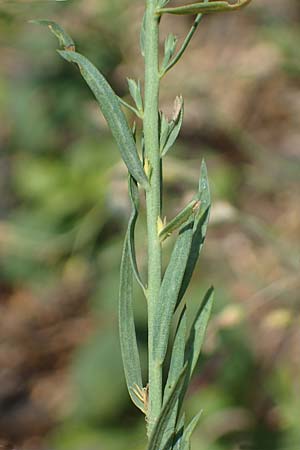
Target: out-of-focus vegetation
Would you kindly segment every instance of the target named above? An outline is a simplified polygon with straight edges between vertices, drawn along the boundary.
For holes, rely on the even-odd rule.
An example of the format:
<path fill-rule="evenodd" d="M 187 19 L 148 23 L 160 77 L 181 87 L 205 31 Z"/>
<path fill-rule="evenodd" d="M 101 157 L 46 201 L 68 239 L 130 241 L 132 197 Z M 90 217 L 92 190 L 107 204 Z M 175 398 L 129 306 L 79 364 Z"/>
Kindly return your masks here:
<path fill-rule="evenodd" d="M 139 26 L 144 6 L 142 0 L 76 0 L 63 3 L 31 3 L 0 0 L 0 147 L 0 271 L 1 346 L 0 352 L 0 438 L 24 449 L 71 449 L 140 450 L 144 448 L 144 425 L 128 401 L 122 370 L 116 321 L 119 264 L 122 240 L 129 211 L 126 189 L 126 175 L 105 124 L 89 91 L 76 71 L 57 56 L 55 39 L 26 21 L 37 18 L 54 19 L 63 24 L 76 41 L 78 48 L 102 69 L 120 96 L 126 95 L 126 76 L 143 79 L 143 66 L 138 47 Z M 254 0 L 249 8 L 237 14 L 205 18 L 185 58 L 163 81 L 161 97 L 162 107 L 168 114 L 176 94 L 183 93 L 186 105 L 185 120 L 179 143 L 167 159 L 165 203 L 169 217 L 189 199 L 199 171 L 198 162 L 204 155 L 209 167 L 214 203 L 211 225 L 202 261 L 193 280 L 189 296 L 190 308 L 195 310 L 208 283 L 213 280 L 216 290 L 216 305 L 199 371 L 191 390 L 187 405 L 191 415 L 203 407 L 203 417 L 194 439 L 194 449 L 224 450 L 243 448 L 258 450 L 295 450 L 299 447 L 300 355 L 299 243 L 300 229 L 300 63 L 300 6 L 298 0 Z M 189 19 L 167 17 L 162 28 L 175 30 L 182 39 L 189 26 Z M 145 304 L 137 303 L 140 342 L 146 344 Z M 142 219 L 138 232 L 139 248 L 143 248 L 144 226 Z"/>

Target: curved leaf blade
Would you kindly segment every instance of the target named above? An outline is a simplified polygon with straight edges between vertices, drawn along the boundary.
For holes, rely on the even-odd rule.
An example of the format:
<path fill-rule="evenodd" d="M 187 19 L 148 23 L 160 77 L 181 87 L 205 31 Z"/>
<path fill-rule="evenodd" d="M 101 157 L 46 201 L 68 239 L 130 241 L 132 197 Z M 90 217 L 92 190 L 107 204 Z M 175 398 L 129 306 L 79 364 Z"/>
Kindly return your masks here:
<path fill-rule="evenodd" d="M 228 12 L 232 11 L 237 10 L 249 4 L 252 0 L 237 0 L 236 3 L 232 4 L 225 1 L 214 1 L 206 3 L 202 2 L 170 8 L 160 8 L 157 12 L 158 15 L 167 14 L 183 15 L 192 14 L 206 14 L 218 12 Z"/>
<path fill-rule="evenodd" d="M 116 141 L 122 157 L 130 173 L 136 181 L 142 185 L 146 190 L 149 184 L 136 148 L 133 136 L 120 105 L 118 98 L 106 80 L 96 67 L 86 58 L 82 55 L 76 52 L 70 51 L 58 51 L 59 54 L 66 60 L 77 64 L 83 77 L 87 83 L 94 95 Z"/>
<path fill-rule="evenodd" d="M 129 394 L 134 404 L 144 412 L 144 403 L 135 394 L 134 390 L 137 388 L 142 391 L 143 387 L 140 361 L 135 328 L 133 308 L 133 276 L 129 251 L 128 237 L 126 234 L 121 262 L 120 275 L 119 300 L 119 328 L 121 351 L 126 381 Z"/>
<path fill-rule="evenodd" d="M 132 268 L 136 279 L 138 283 L 141 287 L 145 293 L 145 287 L 140 275 L 138 268 L 136 257 L 135 244 L 135 228 L 139 210 L 139 196 L 137 183 L 135 182 L 134 178 L 129 175 L 129 184 L 128 188 L 131 205 L 132 210 L 128 225 L 128 229 L 127 236 L 128 234 L 129 251 Z"/>
<path fill-rule="evenodd" d="M 65 31 L 63 27 L 62 27 L 54 21 L 42 19 L 37 19 L 39 20 L 31 20 L 30 23 L 46 26 L 47 26 L 52 33 L 56 36 L 58 40 L 60 45 L 69 51 L 75 51 L 75 44 L 73 40 L 69 34 Z"/>

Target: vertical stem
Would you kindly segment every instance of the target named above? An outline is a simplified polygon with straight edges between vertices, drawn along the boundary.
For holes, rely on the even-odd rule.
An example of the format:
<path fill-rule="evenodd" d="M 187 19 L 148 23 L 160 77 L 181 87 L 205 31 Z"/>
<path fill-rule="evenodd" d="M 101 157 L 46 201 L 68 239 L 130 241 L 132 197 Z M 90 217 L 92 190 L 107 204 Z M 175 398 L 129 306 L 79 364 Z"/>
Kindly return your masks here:
<path fill-rule="evenodd" d="M 155 14 L 156 0 L 146 0 L 146 7 L 145 38 L 145 94 L 144 127 L 145 153 L 150 165 L 151 170 L 150 187 L 146 194 L 147 220 L 148 248 L 148 287 L 147 291 L 148 305 L 148 346 L 149 382 L 148 423 L 148 434 L 149 436 L 160 411 L 162 402 L 162 367 L 153 358 L 153 333 L 154 311 L 155 304 L 158 300 L 161 281 L 161 245 L 158 237 L 157 226 L 157 220 L 161 213 L 161 188 L 160 165 L 159 138 L 158 108 L 159 104 L 159 19 Z"/>

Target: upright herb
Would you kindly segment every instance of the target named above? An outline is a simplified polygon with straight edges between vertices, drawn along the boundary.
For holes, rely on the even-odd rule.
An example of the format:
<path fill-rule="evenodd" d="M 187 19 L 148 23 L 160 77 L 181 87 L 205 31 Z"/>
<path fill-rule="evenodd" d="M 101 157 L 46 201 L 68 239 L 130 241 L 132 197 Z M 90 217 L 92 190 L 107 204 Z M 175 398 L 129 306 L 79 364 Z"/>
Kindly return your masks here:
<path fill-rule="evenodd" d="M 173 118 L 169 121 L 159 109 L 159 90 L 161 78 L 181 59 L 204 14 L 236 10 L 248 4 L 252 0 L 237 0 L 234 4 L 227 1 L 203 1 L 176 7 L 165 7 L 171 0 L 146 0 L 146 8 L 140 36 L 141 52 L 145 59 L 144 99 L 140 83 L 128 78 L 129 91 L 135 104 L 130 105 L 118 97 L 100 72 L 88 59 L 76 52 L 74 42 L 62 28 L 52 21 L 42 20 L 34 22 L 47 26 L 57 37 L 63 49 L 57 52 L 66 60 L 76 64 L 95 97 L 116 141 L 122 158 L 128 169 L 129 193 L 132 209 L 125 238 L 120 270 L 119 323 L 122 356 L 128 391 L 133 402 L 145 415 L 147 424 L 148 450 L 189 450 L 191 435 L 200 418 L 201 412 L 186 426 L 182 407 L 184 397 L 200 354 L 213 302 L 213 288 L 209 289 L 205 295 L 190 329 L 187 334 L 186 313 L 187 307 L 184 297 L 205 240 L 211 204 L 206 165 L 202 161 L 198 190 L 185 208 L 167 224 L 162 219 L 163 164 L 165 155 L 173 145 L 180 131 L 183 119 L 183 98 L 176 97 Z M 135 326 L 133 307 L 133 286 L 134 278 L 141 287 L 147 302 L 148 312 L 148 382 L 143 384 Z M 172 33 L 166 38 L 161 66 L 159 55 L 159 27 L 164 14 L 187 15 L 196 15 L 194 22 L 181 47 L 176 53 L 177 39 Z M 139 196 L 143 193 L 146 197 L 148 260 L 148 274 L 146 284 L 142 281 L 137 264 L 135 248 L 135 227 L 139 212 Z M 131 110 L 142 122 L 142 156 L 138 153 L 135 133 L 130 128 L 120 105 Z M 162 274 L 162 242 L 173 233 L 178 233 L 166 271 Z M 181 309 L 173 342 L 170 336 L 175 312 Z M 168 366 L 166 355 L 169 346 L 171 350 L 171 358 Z M 165 384 L 162 377 L 163 369 L 167 369 L 168 375 Z"/>

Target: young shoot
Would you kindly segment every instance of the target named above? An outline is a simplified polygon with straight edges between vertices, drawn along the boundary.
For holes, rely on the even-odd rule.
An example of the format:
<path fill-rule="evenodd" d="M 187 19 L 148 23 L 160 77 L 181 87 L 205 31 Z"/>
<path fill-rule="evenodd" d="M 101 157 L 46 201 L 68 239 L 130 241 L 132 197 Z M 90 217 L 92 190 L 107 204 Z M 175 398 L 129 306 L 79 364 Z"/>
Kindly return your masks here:
<path fill-rule="evenodd" d="M 180 6 L 169 6 L 170 0 L 146 0 L 145 13 L 141 27 L 140 44 L 145 67 L 144 88 L 142 92 L 140 81 L 128 78 L 128 88 L 133 101 L 129 103 L 118 97 L 98 68 L 84 56 L 75 51 L 75 45 L 71 37 L 56 23 L 46 20 L 34 21 L 47 27 L 57 37 L 61 48 L 57 53 L 68 62 L 75 64 L 92 92 L 107 122 L 128 172 L 128 183 L 131 212 L 124 241 L 120 272 L 119 305 L 119 326 L 121 347 L 125 376 L 129 394 L 134 404 L 145 415 L 149 450 L 189 450 L 191 436 L 201 416 L 201 410 L 190 423 L 185 423 L 183 403 L 186 392 L 200 355 L 213 304 L 214 291 L 210 286 L 199 306 L 191 327 L 187 329 L 187 314 L 188 304 L 184 298 L 205 241 L 211 205 L 208 177 L 205 162 L 201 162 L 198 187 L 191 201 L 170 221 L 163 220 L 162 192 L 164 185 L 163 170 L 166 155 L 174 146 L 183 122 L 184 103 L 180 95 L 175 100 L 173 118 L 169 121 L 159 110 L 159 93 L 161 78 L 169 72 L 183 56 L 203 17 L 207 14 L 236 11 L 249 4 L 251 0 L 221 1 L 205 0 Z M 135 327 L 133 289 L 135 281 L 140 286 L 146 302 L 148 315 L 148 377 L 143 380 Z M 159 34 L 164 15 L 195 15 L 194 21 L 180 48 L 176 37 L 172 32 L 166 38 L 163 57 L 160 59 Z M 143 195 L 146 200 L 145 204 L 147 221 L 147 279 L 142 281 L 137 261 L 135 243 L 135 227 L 141 208 L 139 198 Z M 129 126 L 122 107 L 128 108 L 142 124 L 142 157 L 137 149 L 135 131 Z M 176 237 L 167 266 L 163 272 L 162 261 L 163 243 L 171 234 Z M 171 359 L 167 358 L 167 348 L 171 349 Z M 167 373 L 167 378 L 164 382 L 163 373 Z M 176 329 L 174 337 L 170 331 Z"/>

